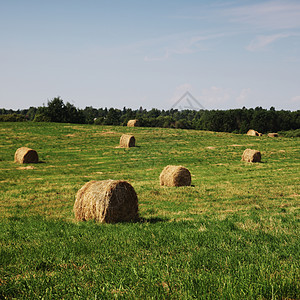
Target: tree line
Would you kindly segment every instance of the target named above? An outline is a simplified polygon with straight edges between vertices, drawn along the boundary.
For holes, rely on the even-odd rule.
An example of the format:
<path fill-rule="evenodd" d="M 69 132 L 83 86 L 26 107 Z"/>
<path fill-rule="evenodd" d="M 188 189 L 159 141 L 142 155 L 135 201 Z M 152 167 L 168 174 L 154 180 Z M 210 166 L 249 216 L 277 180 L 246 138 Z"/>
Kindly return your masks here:
<path fill-rule="evenodd" d="M 16 111 L 12 110 L 0 109 L 0 121 L 23 121 L 46 122 L 76 123 L 81 124 L 112 125 L 121 125 L 125 126 L 130 119 L 138 119 L 141 127 L 157 127 L 206 130 L 211 131 L 241 133 L 246 133 L 250 128 L 262 133 L 284 131 L 295 130 L 300 128 L 300 110 L 294 111 L 282 110 L 276 111 L 273 106 L 269 110 L 261 107 L 224 110 L 180 110 L 175 109 L 165 110 L 159 110 L 154 108 L 148 111 L 142 108 L 135 110 L 124 107 L 123 109 L 109 108 L 101 108 L 97 109 L 89 106 L 84 109 L 78 109 L 67 101 L 66 105 L 60 97 L 57 97 L 52 100 L 47 102 L 47 106 L 37 107 L 39 108 L 32 107 L 25 109 Z"/>

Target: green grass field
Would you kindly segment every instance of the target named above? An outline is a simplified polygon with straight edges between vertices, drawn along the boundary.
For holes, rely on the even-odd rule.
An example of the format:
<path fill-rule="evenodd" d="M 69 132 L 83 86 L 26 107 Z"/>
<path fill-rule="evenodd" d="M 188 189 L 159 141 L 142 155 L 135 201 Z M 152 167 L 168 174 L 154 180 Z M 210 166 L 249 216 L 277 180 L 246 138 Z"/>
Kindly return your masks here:
<path fill-rule="evenodd" d="M 0 123 L 0 299 L 224 299 L 300 299 L 300 253 L 299 224 L 300 138 L 273 138 L 187 130 L 103 126 L 23 122 L 19 123 Z M 141 221 L 136 223 L 100 224 L 93 222 L 75 222 L 73 208 L 76 193 L 88 180 L 121 179 L 129 181 L 138 195 Z M 167 164 L 182 165 L 188 168 L 192 175 L 192 186 L 173 188 L 159 186 L 159 174 Z M 38 152 L 41 163 L 25 165 L 14 163 L 14 153 L 21 145 L 33 148 Z M 262 154 L 262 163 L 245 163 L 240 160 L 245 148 L 258 149 Z M 134 133 L 137 147 L 128 149 L 117 148 L 122 133 Z"/>

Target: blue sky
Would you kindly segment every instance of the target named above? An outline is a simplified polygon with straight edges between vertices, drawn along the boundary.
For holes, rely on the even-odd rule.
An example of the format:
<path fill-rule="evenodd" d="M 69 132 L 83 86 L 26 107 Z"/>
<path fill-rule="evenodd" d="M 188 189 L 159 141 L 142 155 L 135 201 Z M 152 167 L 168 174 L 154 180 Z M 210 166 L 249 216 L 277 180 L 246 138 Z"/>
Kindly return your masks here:
<path fill-rule="evenodd" d="M 249 1 L 245 0 L 211 1 L 192 0 L 178 1 L 174 0 L 156 1 L 112 0 L 108 1 L 94 0 L 55 0 L 51 1 L 33 0 L 0 1 L 0 108 L 18 109 L 41 106 L 57 96 L 81 109 L 86 106 L 123 108 L 124 106 L 136 109 L 140 107 L 147 108 L 169 109 L 188 90 L 206 109 L 225 109 L 261 106 L 265 108 L 300 110 L 300 0 L 289 0 Z"/>

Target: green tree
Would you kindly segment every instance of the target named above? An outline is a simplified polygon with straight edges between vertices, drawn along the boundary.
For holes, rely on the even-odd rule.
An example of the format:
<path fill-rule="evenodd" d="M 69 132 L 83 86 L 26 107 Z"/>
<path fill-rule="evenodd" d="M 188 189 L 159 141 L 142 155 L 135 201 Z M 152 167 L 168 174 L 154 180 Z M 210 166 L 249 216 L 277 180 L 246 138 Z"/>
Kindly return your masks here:
<path fill-rule="evenodd" d="M 48 101 L 48 105 L 47 114 L 50 118 L 51 122 L 66 122 L 66 119 L 65 106 L 62 99 L 59 98 L 61 97 L 57 97 L 50 101 Z"/>
<path fill-rule="evenodd" d="M 105 125 L 120 125 L 120 123 L 121 111 L 117 109 L 111 108 L 110 108 L 107 114 L 106 118 L 104 122 Z"/>

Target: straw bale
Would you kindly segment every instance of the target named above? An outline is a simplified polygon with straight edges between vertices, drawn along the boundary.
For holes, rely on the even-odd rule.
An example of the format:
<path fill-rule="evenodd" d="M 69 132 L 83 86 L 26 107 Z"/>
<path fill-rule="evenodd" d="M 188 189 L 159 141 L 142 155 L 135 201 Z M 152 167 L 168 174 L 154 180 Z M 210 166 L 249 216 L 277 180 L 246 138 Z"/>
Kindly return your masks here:
<path fill-rule="evenodd" d="M 140 125 L 139 120 L 135 119 L 133 120 L 129 120 L 127 124 L 128 127 L 139 127 Z"/>
<path fill-rule="evenodd" d="M 190 186 L 191 184 L 191 175 L 188 169 L 182 166 L 167 165 L 163 170 L 160 175 L 160 185 L 171 186 L 169 187 L 178 186 Z"/>
<path fill-rule="evenodd" d="M 75 219 L 82 221 L 93 220 L 103 223 L 112 223 L 138 220 L 138 199 L 135 190 L 128 182 L 119 180 L 104 180 L 102 181 L 93 181 L 87 182 L 77 193 L 74 208 Z"/>
<path fill-rule="evenodd" d="M 249 131 L 248 129 L 247 135 L 252 136 L 259 136 L 259 133 L 256 131 L 252 129 L 250 129 Z"/>
<path fill-rule="evenodd" d="M 131 147 L 135 147 L 135 137 L 133 135 L 123 134 L 120 139 L 120 147 L 124 147 L 126 148 Z"/>
<path fill-rule="evenodd" d="M 18 148 L 15 153 L 14 160 L 15 162 L 24 164 L 25 163 L 38 163 L 39 159 L 38 160 L 38 155 L 36 151 L 27 147 L 20 147 L 22 148 Z"/>
<path fill-rule="evenodd" d="M 261 160 L 261 153 L 257 150 L 247 149 L 245 150 L 244 151 L 242 157 L 242 161 L 251 162 L 260 162 Z"/>
<path fill-rule="evenodd" d="M 21 170 L 31 170 L 36 168 L 32 166 L 27 166 L 25 167 L 19 167 L 16 169 Z"/>
<path fill-rule="evenodd" d="M 268 133 L 268 137 L 278 137 L 278 133 Z"/>

